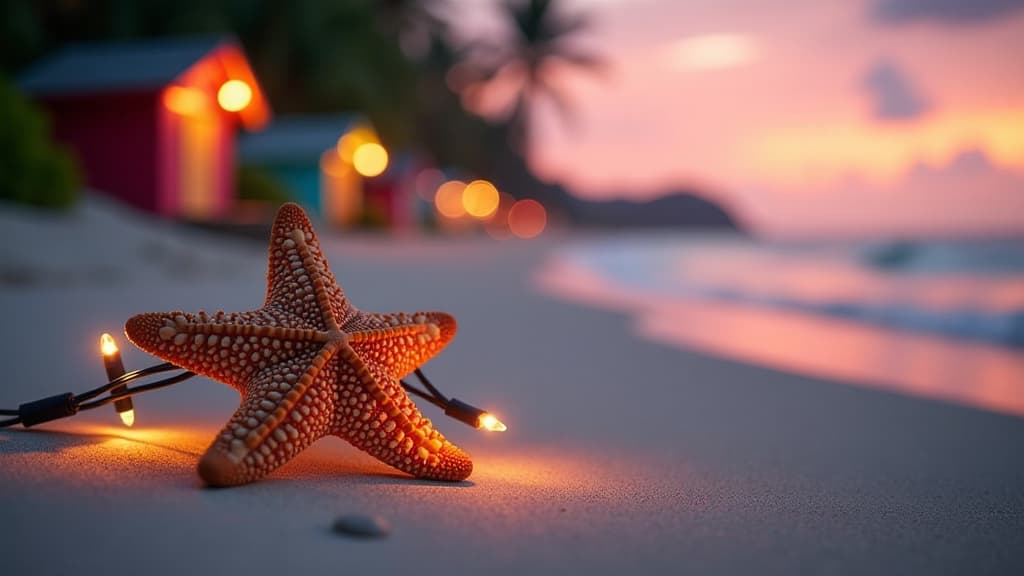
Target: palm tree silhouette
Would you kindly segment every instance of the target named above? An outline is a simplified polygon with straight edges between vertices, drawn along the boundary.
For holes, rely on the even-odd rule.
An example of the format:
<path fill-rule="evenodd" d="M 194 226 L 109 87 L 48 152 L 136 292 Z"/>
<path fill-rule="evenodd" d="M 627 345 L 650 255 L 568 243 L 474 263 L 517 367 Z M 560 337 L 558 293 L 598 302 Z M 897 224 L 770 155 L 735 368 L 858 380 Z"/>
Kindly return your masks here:
<path fill-rule="evenodd" d="M 590 27 L 590 19 L 583 13 L 568 14 L 559 9 L 560 3 L 555 0 L 505 0 L 501 6 L 502 15 L 511 25 L 513 36 L 509 44 L 497 44 L 492 41 L 478 42 L 471 46 L 471 51 L 480 62 L 485 87 L 512 89 L 518 93 L 504 112 L 509 122 L 511 142 L 517 152 L 523 152 L 528 144 L 529 129 L 534 107 L 540 99 L 546 99 L 553 103 L 564 121 L 571 126 L 573 119 L 572 105 L 554 78 L 563 70 L 578 70 L 597 71 L 603 67 L 603 61 L 574 45 L 573 39 Z"/>

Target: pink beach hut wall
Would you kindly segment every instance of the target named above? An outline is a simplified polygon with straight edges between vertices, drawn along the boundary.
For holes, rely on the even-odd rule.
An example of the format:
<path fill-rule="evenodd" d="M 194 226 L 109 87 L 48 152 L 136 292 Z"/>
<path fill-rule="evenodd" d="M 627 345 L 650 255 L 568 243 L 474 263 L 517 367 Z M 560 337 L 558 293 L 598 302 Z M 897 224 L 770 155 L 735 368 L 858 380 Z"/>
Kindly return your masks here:
<path fill-rule="evenodd" d="M 258 130 L 268 123 L 271 111 L 240 46 L 230 38 L 171 38 L 75 45 L 70 45 L 34 65 L 19 80 L 19 85 L 49 112 L 55 138 L 69 146 L 78 157 L 88 186 L 140 209 L 166 217 L 196 220 L 216 220 L 231 213 L 234 203 L 237 129 Z"/>

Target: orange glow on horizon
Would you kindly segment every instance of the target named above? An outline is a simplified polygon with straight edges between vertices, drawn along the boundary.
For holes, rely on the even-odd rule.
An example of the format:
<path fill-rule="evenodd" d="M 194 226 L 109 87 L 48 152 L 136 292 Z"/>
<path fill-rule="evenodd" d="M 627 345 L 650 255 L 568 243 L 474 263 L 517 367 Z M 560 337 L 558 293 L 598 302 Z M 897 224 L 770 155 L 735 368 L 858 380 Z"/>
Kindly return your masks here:
<path fill-rule="evenodd" d="M 462 199 L 463 191 L 467 185 L 463 182 L 458 180 L 452 180 L 444 183 L 437 189 L 434 200 L 437 211 L 442 215 L 448 218 L 453 219 L 459 218 L 466 214 Z"/>
<path fill-rule="evenodd" d="M 461 201 L 466 213 L 478 219 L 485 219 L 494 215 L 498 208 L 500 199 L 499 193 L 493 184 L 485 180 L 474 180 L 464 187 L 461 194 Z"/>
<path fill-rule="evenodd" d="M 508 218 L 508 225 L 510 230 L 515 236 L 525 239 L 534 238 L 543 232 L 547 223 L 547 216 L 545 208 L 537 201 L 530 199 L 524 199 L 516 202 L 509 211 Z"/>
<path fill-rule="evenodd" d="M 766 131 L 747 142 L 743 154 L 744 161 L 755 176 L 777 184 L 790 185 L 825 183 L 849 175 L 856 175 L 872 183 L 891 184 L 897 181 L 916 165 L 924 164 L 938 167 L 949 164 L 958 154 L 973 150 L 981 151 L 994 165 L 1005 168 L 1024 170 L 1024 108 L 943 115 L 905 124 L 889 125 L 853 119 L 793 126 Z"/>
<path fill-rule="evenodd" d="M 237 112 L 243 110 L 252 102 L 253 96 L 252 88 L 245 82 L 241 80 L 233 79 L 223 83 L 219 89 L 217 95 L 217 100 L 220 106 L 225 110 L 229 112 Z"/>
<path fill-rule="evenodd" d="M 386 170 L 389 162 L 388 154 L 385 148 L 376 142 L 366 142 L 359 145 L 352 154 L 352 163 L 358 173 L 365 177 L 371 177 L 378 176 Z"/>

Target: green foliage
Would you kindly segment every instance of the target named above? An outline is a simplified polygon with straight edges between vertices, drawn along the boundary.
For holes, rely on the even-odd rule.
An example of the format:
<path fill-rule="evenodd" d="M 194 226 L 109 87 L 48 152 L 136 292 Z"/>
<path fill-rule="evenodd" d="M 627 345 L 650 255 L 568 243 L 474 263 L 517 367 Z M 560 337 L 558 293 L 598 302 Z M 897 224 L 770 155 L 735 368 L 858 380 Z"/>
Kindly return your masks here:
<path fill-rule="evenodd" d="M 501 70 L 516 67 L 526 70 L 521 77 L 519 92 L 509 118 L 512 143 L 518 151 L 523 152 L 529 144 L 529 131 L 533 107 L 539 98 L 546 98 L 570 124 L 574 121 L 572 105 L 558 85 L 545 70 L 557 67 L 595 72 L 603 69 L 604 65 L 601 59 L 575 45 L 574 39 L 589 28 L 590 22 L 585 13 L 568 14 L 561 10 L 563 3 L 552 0 L 506 0 L 501 8 L 505 21 L 510 23 L 513 33 L 513 41 L 479 46 L 478 50 L 492 61 L 485 64 L 486 74 L 492 80 Z"/>
<path fill-rule="evenodd" d="M 379 207 L 372 204 L 365 206 L 357 222 L 361 228 L 368 229 L 386 229 L 388 221 L 387 217 L 383 210 Z"/>
<path fill-rule="evenodd" d="M 236 187 L 238 198 L 244 200 L 262 201 L 277 205 L 293 200 L 285 187 L 280 181 L 267 171 L 258 167 L 242 165 L 236 170 Z"/>
<path fill-rule="evenodd" d="M 77 166 L 69 154 L 54 145 L 49 135 L 48 125 L 41 111 L 37 109 L 4 78 L 0 75 L 0 198 L 25 204 L 54 209 L 67 209 L 76 202 L 80 181 Z"/>

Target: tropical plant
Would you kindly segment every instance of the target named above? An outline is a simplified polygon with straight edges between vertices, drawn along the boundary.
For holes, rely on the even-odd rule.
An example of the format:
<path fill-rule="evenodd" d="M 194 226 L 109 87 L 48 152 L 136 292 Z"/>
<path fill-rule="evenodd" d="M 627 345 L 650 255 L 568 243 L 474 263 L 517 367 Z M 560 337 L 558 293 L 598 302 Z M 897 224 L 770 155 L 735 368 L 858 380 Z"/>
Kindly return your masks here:
<path fill-rule="evenodd" d="M 515 148 L 521 152 L 528 144 L 529 129 L 533 111 L 539 99 L 548 99 L 567 122 L 572 122 L 572 106 L 556 79 L 561 72 L 569 70 L 597 71 L 603 67 L 602 60 L 576 45 L 575 39 L 590 27 L 590 19 L 583 13 L 569 14 L 560 9 L 561 4 L 555 0 L 505 0 L 501 6 L 502 15 L 510 25 L 512 38 L 500 44 L 489 41 L 477 42 L 472 46 L 479 66 L 484 73 L 485 89 L 503 91 L 515 94 L 504 114 L 511 124 L 511 134 Z"/>
<path fill-rule="evenodd" d="M 66 209 L 72 206 L 77 198 L 80 178 L 76 164 L 71 156 L 52 142 L 47 122 L 41 111 L 35 107 L 2 76 L 0 76 L 0 198 L 30 205 L 53 209 Z"/>

